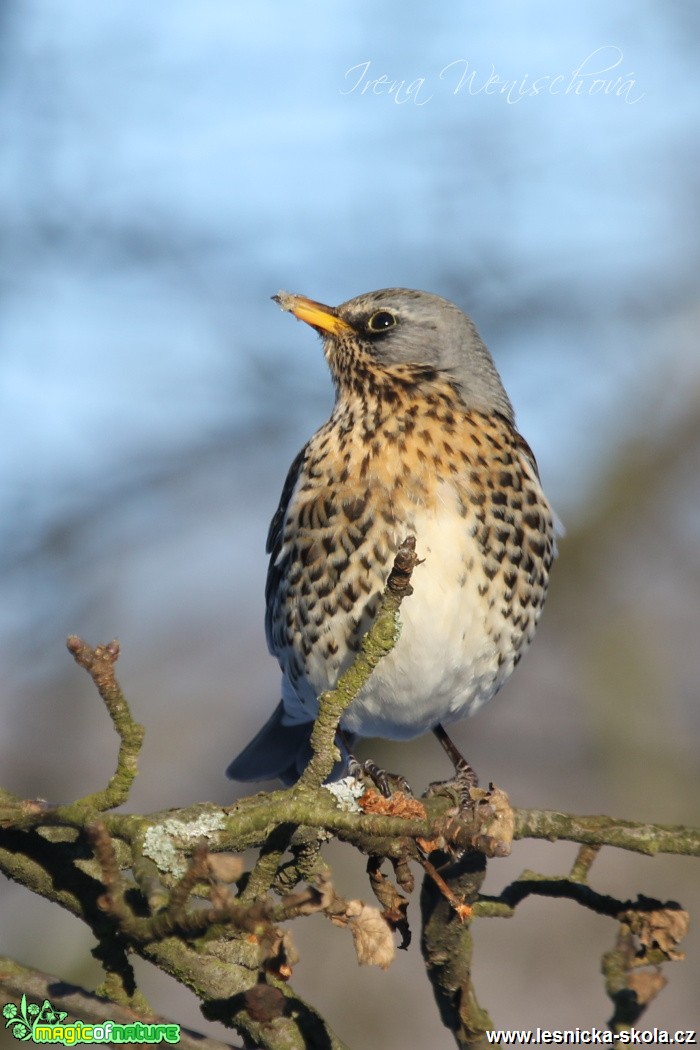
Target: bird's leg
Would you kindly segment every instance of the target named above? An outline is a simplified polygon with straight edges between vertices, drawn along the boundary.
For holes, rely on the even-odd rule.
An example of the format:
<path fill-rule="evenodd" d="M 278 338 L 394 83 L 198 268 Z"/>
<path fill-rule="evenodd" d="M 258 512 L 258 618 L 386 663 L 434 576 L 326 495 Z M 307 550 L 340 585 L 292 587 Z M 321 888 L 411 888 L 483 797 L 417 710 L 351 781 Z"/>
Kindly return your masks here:
<path fill-rule="evenodd" d="M 467 806 L 471 800 L 470 790 L 478 785 L 478 777 L 474 769 L 461 753 L 446 732 L 442 725 L 438 723 L 434 728 L 433 732 L 450 759 L 455 769 L 455 776 L 453 781 L 445 782 L 455 784 L 459 790 L 463 806 Z M 431 790 L 439 789 L 440 783 L 430 785 Z"/>
<path fill-rule="evenodd" d="M 360 763 L 355 757 L 350 748 L 350 744 L 345 733 L 339 729 L 338 734 L 347 754 L 347 766 L 348 774 L 360 781 L 363 777 L 369 778 L 384 798 L 389 798 L 396 790 L 408 795 L 412 795 L 412 791 L 405 777 L 387 772 L 370 759 Z"/>

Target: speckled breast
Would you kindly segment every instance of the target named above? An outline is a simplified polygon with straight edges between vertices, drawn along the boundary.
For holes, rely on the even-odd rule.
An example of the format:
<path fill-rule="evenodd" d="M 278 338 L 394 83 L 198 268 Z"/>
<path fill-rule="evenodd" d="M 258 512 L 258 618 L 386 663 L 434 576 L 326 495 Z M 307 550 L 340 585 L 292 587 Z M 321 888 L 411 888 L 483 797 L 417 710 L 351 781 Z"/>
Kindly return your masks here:
<path fill-rule="evenodd" d="M 552 516 L 529 448 L 505 418 L 464 411 L 447 383 L 436 383 L 417 400 L 404 391 L 371 407 L 366 400 L 341 404 L 307 446 L 281 523 L 268 595 L 267 628 L 269 646 L 283 670 L 283 699 L 288 721 L 306 721 L 315 716 L 319 692 L 331 687 L 352 660 L 375 614 L 398 545 L 409 534 L 415 535 L 419 564 L 413 574 L 414 594 L 403 602 L 401 637 L 344 716 L 343 726 L 359 735 L 406 738 L 469 714 L 500 689 L 532 637 L 544 602 L 554 549 Z"/>

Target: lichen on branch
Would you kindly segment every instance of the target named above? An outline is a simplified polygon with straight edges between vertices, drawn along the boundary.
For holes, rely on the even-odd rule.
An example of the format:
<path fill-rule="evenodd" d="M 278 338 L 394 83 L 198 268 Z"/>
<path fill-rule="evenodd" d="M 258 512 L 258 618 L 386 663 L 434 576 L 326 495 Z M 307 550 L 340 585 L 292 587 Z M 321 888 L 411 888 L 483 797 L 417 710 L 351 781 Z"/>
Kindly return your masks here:
<path fill-rule="evenodd" d="M 666 981 L 656 970 L 663 963 L 679 960 L 688 916 L 679 905 L 638 896 L 622 901 L 594 890 L 589 881 L 593 863 L 604 845 L 650 855 L 662 853 L 700 856 L 700 829 L 637 823 L 606 817 L 513 808 L 499 788 L 473 789 L 468 806 L 449 789 L 419 800 L 395 795 L 389 800 L 365 792 L 359 806 L 345 808 L 323 784 L 337 759 L 336 732 L 343 713 L 398 638 L 400 604 L 411 592 L 410 579 L 417 557 L 412 536 L 400 548 L 375 622 L 364 640 L 361 653 L 333 690 L 323 695 L 312 737 L 312 758 L 297 786 L 241 799 L 227 808 L 207 803 L 145 815 L 113 811 L 127 802 L 145 730 L 134 720 L 115 675 L 118 643 L 92 647 L 74 636 L 67 643 L 74 658 L 90 675 L 120 739 L 116 768 L 106 787 L 66 805 L 22 799 L 0 788 L 0 872 L 87 922 L 98 943 L 94 951 L 106 971 L 100 993 L 134 1016 L 153 1016 L 136 986 L 128 955 L 139 954 L 195 992 L 206 1016 L 237 1028 L 251 1045 L 280 1050 L 318 1046 L 344 1050 L 327 1021 L 297 996 L 289 982 L 297 959 L 290 931 L 280 925 L 318 913 L 351 933 L 359 962 L 385 967 L 392 961 L 397 934 L 404 949 L 410 942 L 409 909 L 416 865 L 425 871 L 422 896 L 423 952 L 443 1020 L 461 1047 L 480 1047 L 492 1022 L 477 1002 L 471 978 L 471 923 L 475 918 L 508 917 L 528 895 L 565 898 L 613 920 L 619 928 L 615 945 L 603 961 L 606 989 L 616 1009 L 610 1024 L 615 1031 L 637 1019 Z M 580 843 L 570 872 L 557 878 L 527 871 L 495 897 L 481 893 L 487 858 L 499 858 L 523 837 Z M 342 898 L 323 855 L 323 845 L 333 837 L 367 855 L 369 883 L 380 907 Z M 254 847 L 260 851 L 252 870 L 245 872 L 239 854 Z M 5 971 L 0 987 L 13 988 Z"/>

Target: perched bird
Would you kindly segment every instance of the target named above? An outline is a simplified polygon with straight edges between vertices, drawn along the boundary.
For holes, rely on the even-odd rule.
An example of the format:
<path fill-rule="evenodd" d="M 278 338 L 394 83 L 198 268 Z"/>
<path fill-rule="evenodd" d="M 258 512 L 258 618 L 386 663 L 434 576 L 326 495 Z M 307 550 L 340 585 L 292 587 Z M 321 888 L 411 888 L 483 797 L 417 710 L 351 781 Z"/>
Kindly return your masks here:
<path fill-rule="evenodd" d="M 337 395 L 332 415 L 297 455 L 290 468 L 267 539 L 266 630 L 268 645 L 282 669 L 281 701 L 266 724 L 226 770 L 230 778 L 245 781 L 278 778 L 294 783 L 310 757 L 309 739 L 320 696 L 352 662 L 376 612 L 398 546 L 409 535 L 415 536 L 419 563 L 412 575 L 413 595 L 401 605 L 401 637 L 342 716 L 344 759 L 356 737 L 408 739 L 433 730 L 460 772 L 460 756 L 443 727 L 474 712 L 500 689 L 532 640 L 543 605 L 555 550 L 553 514 L 542 489 L 533 452 L 515 428 L 513 409 L 490 354 L 472 322 L 456 305 L 434 294 L 399 288 L 366 293 L 333 308 L 285 291 L 274 297 L 281 307 L 319 332 Z"/>

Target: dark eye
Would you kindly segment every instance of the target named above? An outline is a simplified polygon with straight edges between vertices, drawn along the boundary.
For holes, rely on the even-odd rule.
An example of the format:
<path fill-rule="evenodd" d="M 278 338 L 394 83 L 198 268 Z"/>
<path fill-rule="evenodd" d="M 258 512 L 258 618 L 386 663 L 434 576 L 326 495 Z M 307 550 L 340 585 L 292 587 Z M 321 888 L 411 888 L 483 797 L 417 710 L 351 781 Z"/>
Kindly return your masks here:
<path fill-rule="evenodd" d="M 368 329 L 373 332 L 382 332 L 394 327 L 398 323 L 395 315 L 388 311 L 384 310 L 380 310 L 371 316 L 368 322 Z"/>

